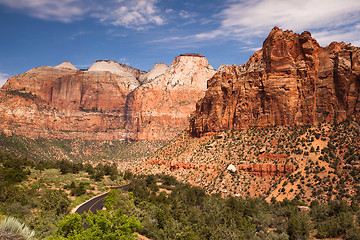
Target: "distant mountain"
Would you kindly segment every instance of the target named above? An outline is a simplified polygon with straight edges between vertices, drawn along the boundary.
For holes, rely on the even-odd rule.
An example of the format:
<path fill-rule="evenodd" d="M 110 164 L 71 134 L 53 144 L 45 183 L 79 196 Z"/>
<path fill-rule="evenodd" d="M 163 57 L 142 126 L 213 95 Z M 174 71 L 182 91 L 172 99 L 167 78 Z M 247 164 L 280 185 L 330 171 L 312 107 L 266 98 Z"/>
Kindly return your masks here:
<path fill-rule="evenodd" d="M 190 115 L 195 109 L 196 102 L 204 96 L 207 88 L 207 80 L 214 75 L 215 71 L 204 56 L 198 55 L 181 55 L 175 58 L 174 62 L 169 66 L 163 74 L 140 86 L 133 91 L 128 96 L 127 102 L 128 110 L 127 114 L 126 129 L 133 135 L 131 139 L 164 140 L 170 140 L 187 127 Z M 154 68 L 160 68 L 157 64 Z M 151 76 L 152 70 L 148 76 Z"/>
<path fill-rule="evenodd" d="M 199 55 L 184 55 L 176 58 L 170 68 L 164 64 L 157 64 L 147 73 L 113 61 L 97 61 L 86 71 L 77 70 L 70 62 L 65 62 L 55 67 L 46 66 L 33 69 L 23 74 L 11 77 L 0 91 L 0 130 L 8 135 L 21 135 L 31 138 L 69 139 L 74 138 L 80 138 L 88 140 L 115 140 L 136 139 L 169 140 L 187 127 L 190 114 L 195 108 L 196 101 L 205 95 L 206 82 L 215 72 L 204 57 Z M 150 122 L 156 123 L 158 133 L 152 133 Z M 179 87 L 171 86 L 178 83 Z M 161 107 L 157 104 L 161 101 Z M 171 96 L 175 101 L 170 100 Z"/>

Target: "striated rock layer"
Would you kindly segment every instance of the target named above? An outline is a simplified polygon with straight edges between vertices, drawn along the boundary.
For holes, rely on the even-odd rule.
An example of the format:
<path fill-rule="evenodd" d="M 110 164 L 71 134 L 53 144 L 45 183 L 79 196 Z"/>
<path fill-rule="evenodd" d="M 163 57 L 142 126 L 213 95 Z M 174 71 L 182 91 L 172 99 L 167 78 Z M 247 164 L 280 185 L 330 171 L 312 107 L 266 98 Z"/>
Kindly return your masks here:
<path fill-rule="evenodd" d="M 118 73 L 113 73 L 107 70 L 83 71 L 78 70 L 69 63 L 63 63 L 55 67 L 39 67 L 17 76 L 11 77 L 3 87 L 0 93 L 0 109 L 1 129 L 7 134 L 23 135 L 32 138 L 44 137 L 49 138 L 74 138 L 78 137 L 91 140 L 115 140 L 127 138 L 124 130 L 127 95 L 136 87 L 140 85 L 136 80 L 137 76 L 143 72 L 133 69 L 122 74 Z"/>
<path fill-rule="evenodd" d="M 55 67 L 46 66 L 33 69 L 25 73 L 10 78 L 0 91 L 0 130 L 9 135 L 14 134 L 34 138 L 42 137 L 49 138 L 81 138 L 89 140 L 104 140 L 135 139 L 166 140 L 172 138 L 180 131 L 186 128 L 190 114 L 195 108 L 196 101 L 205 94 L 206 82 L 215 72 L 203 56 L 182 56 L 175 59 L 174 63 L 169 67 L 164 64 L 156 64 L 152 70 L 147 73 L 113 61 L 97 61 L 86 71 L 77 70 L 70 62 L 65 62 Z"/>
<path fill-rule="evenodd" d="M 138 140 L 142 139 L 153 140 L 170 140 L 187 127 L 190 115 L 195 109 L 195 103 L 205 95 L 206 87 L 206 81 L 214 75 L 215 71 L 204 56 L 196 54 L 184 54 L 175 58 L 173 62 L 170 66 L 164 73 L 153 80 L 142 85 L 129 94 L 127 103 L 128 107 L 126 128 L 131 134 L 131 138 Z"/>
<path fill-rule="evenodd" d="M 217 73 L 208 82 L 208 89 L 204 98 L 197 103 L 196 110 L 190 121 L 190 131 L 193 136 L 199 136 L 228 129 L 246 129 L 252 126 L 265 127 L 280 125 L 295 126 L 327 121 L 341 121 L 348 118 L 359 120 L 360 115 L 360 49 L 347 44 L 334 42 L 324 48 L 319 45 L 309 32 L 304 32 L 300 35 L 289 31 L 284 31 L 275 27 L 264 42 L 263 47 L 252 56 L 247 63 L 241 66 L 221 66 Z"/>
<path fill-rule="evenodd" d="M 273 176 L 284 175 L 295 171 L 295 166 L 292 164 L 282 164 L 262 163 L 254 163 L 252 164 L 239 164 L 237 167 L 239 170 L 244 171 L 260 176 Z"/>

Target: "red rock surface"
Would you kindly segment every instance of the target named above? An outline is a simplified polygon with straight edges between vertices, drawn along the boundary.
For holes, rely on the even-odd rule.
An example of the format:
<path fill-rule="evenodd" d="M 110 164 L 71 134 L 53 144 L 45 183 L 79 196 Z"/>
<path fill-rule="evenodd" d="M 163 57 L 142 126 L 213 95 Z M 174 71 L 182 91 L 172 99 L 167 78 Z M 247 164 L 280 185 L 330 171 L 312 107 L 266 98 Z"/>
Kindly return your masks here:
<path fill-rule="evenodd" d="M 159 166 L 164 166 L 169 167 L 170 171 L 174 171 L 180 169 L 187 169 L 185 170 L 193 169 L 195 168 L 195 164 L 188 162 L 176 162 L 161 160 L 149 160 L 145 163 L 147 164 Z"/>
<path fill-rule="evenodd" d="M 106 71 L 79 71 L 68 62 L 55 67 L 40 67 L 10 78 L 0 92 L 0 108 L 1 130 L 8 135 L 14 134 L 34 138 L 42 137 L 49 138 L 81 138 L 91 140 L 117 140 L 127 138 L 124 130 L 127 94 L 140 84 L 133 81 L 144 72 L 122 65 L 118 65 L 119 68 L 125 69 L 123 74 Z M 95 66 L 100 63 L 96 61 Z"/>
<path fill-rule="evenodd" d="M 0 93 L 0 111 L 1 127 L 2 131 L 9 135 L 14 134 L 34 138 L 42 137 L 49 138 L 74 138 L 78 137 L 91 140 L 116 140 L 126 138 L 124 129 L 126 97 L 130 90 L 125 86 L 122 86 L 116 82 L 120 76 L 112 74 L 108 72 L 84 72 L 76 70 L 43 67 L 34 69 L 26 73 L 10 78 L 3 88 Z"/>
<path fill-rule="evenodd" d="M 171 138 L 187 127 L 190 114 L 195 108 L 195 102 L 204 95 L 206 88 L 206 82 L 215 72 L 208 63 L 205 57 L 199 56 L 183 56 L 175 59 L 173 64 L 169 68 L 164 64 L 158 64 L 148 73 L 111 61 L 97 61 L 86 71 L 77 70 L 71 63 L 66 62 L 54 67 L 40 67 L 10 78 L 0 91 L 0 130 L 9 135 L 14 134 L 34 138 L 42 137 L 49 138 L 74 138 L 78 137 L 90 140 L 114 140 L 131 138 L 136 139 L 163 140 Z M 139 114 L 141 121 L 136 120 Z"/>
<path fill-rule="evenodd" d="M 295 166 L 291 164 L 283 164 L 263 163 L 255 163 L 251 164 L 239 164 L 236 168 L 239 170 L 248 172 L 255 175 L 262 176 L 275 176 L 284 175 L 295 171 Z"/>
<path fill-rule="evenodd" d="M 360 49 L 343 43 L 332 43 L 326 48 L 320 47 L 316 40 L 312 38 L 310 32 L 304 32 L 300 35 L 289 31 L 284 31 L 275 27 L 264 42 L 263 47 L 252 56 L 247 63 L 241 66 L 222 66 L 218 71 L 208 82 L 208 89 L 204 98 L 197 103 L 196 110 L 190 121 L 190 131 L 193 136 L 199 136 L 228 129 L 246 129 L 252 126 L 265 127 L 280 125 L 292 126 L 310 124 L 326 121 L 341 121 L 347 118 L 360 119 L 359 85 L 360 71 Z"/>
<path fill-rule="evenodd" d="M 207 86 L 207 80 L 212 77 L 215 72 L 204 56 L 197 54 L 186 54 L 176 57 L 166 72 L 153 80 L 142 85 L 129 94 L 128 100 L 127 104 L 129 108 L 126 128 L 131 133 L 131 138 L 137 140 L 143 139 L 152 140 L 170 140 L 175 137 L 178 133 L 186 128 L 190 115 L 195 109 L 195 103 L 204 96 Z"/>

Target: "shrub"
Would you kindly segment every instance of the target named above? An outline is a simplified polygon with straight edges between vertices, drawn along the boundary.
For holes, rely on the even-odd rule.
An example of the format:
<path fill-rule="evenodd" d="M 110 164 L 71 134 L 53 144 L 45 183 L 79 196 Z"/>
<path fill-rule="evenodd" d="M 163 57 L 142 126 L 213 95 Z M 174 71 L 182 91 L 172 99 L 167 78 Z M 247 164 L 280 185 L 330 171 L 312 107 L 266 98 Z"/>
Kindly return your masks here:
<path fill-rule="evenodd" d="M 1 221 L 0 224 L 0 239 L 5 240 L 15 240 L 13 239 L 20 240 L 28 240 L 33 238 L 35 234 L 35 232 L 30 230 L 24 223 L 21 223 L 16 219 L 12 217 L 7 217 Z"/>

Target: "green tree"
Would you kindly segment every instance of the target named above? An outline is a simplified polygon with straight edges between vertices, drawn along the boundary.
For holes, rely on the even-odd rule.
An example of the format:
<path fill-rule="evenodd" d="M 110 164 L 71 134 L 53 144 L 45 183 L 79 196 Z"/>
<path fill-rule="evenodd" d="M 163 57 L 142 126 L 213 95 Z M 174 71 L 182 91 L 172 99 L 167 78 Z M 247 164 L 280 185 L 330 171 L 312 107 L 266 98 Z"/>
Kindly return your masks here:
<path fill-rule="evenodd" d="M 347 234 L 351 234 L 355 229 L 354 225 L 353 216 L 350 212 L 341 212 L 337 217 L 333 217 L 329 220 L 325 222 L 320 224 L 317 228 L 318 232 L 316 237 L 323 238 L 333 238 L 337 237 L 344 236 Z"/>
<path fill-rule="evenodd" d="M 57 237 L 58 236 L 61 236 L 65 238 L 71 238 L 76 235 L 81 235 L 84 231 L 84 229 L 82 219 L 80 215 L 76 213 L 74 214 L 73 214 L 65 216 L 62 220 L 58 222 L 58 228 L 56 232 Z"/>
<path fill-rule="evenodd" d="M 291 216 L 288 222 L 287 231 L 290 240 L 303 240 L 308 239 L 310 230 L 310 220 L 309 215 L 305 213 L 297 212 Z"/>
<path fill-rule="evenodd" d="M 86 189 L 85 184 L 86 183 L 80 182 L 78 186 L 74 186 L 71 190 L 71 195 L 72 195 L 80 196 L 86 193 Z"/>
<path fill-rule="evenodd" d="M 63 191 L 59 190 L 48 189 L 42 194 L 41 201 L 41 208 L 46 211 L 54 211 L 57 215 L 64 214 L 68 213 L 70 205 L 70 201 L 67 196 Z"/>
<path fill-rule="evenodd" d="M 133 233 L 141 229 L 141 225 L 139 221 L 134 217 L 129 217 L 118 211 L 111 213 L 107 211 L 102 210 L 97 212 L 97 214 L 90 213 L 90 214 L 85 213 L 81 217 L 77 214 L 70 215 L 66 216 L 63 220 L 58 223 L 58 229 L 56 232 L 56 237 L 51 239 L 71 239 L 76 240 L 99 239 L 117 240 L 118 239 L 136 239 Z M 84 222 L 88 228 L 84 230 L 83 224 Z"/>

